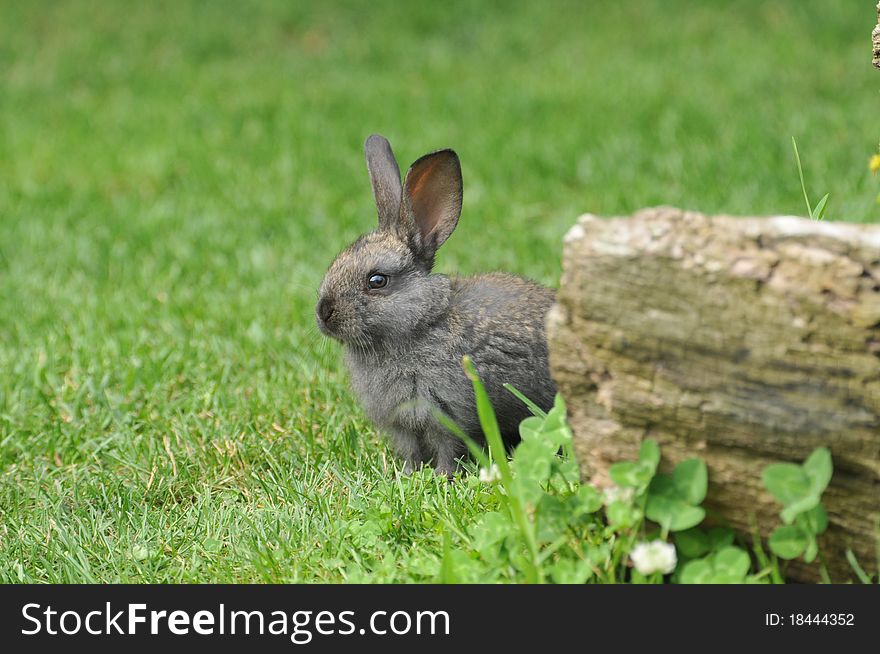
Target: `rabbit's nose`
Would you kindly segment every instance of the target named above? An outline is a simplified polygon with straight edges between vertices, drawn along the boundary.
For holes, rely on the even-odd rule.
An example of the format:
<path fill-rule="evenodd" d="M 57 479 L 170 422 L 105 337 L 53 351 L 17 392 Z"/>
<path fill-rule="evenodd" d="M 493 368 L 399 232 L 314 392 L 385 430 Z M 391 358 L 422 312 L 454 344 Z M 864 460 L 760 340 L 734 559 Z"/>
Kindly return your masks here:
<path fill-rule="evenodd" d="M 334 311 L 333 301 L 327 298 L 321 298 L 317 306 L 317 314 L 322 323 L 326 323 L 330 318 Z"/>

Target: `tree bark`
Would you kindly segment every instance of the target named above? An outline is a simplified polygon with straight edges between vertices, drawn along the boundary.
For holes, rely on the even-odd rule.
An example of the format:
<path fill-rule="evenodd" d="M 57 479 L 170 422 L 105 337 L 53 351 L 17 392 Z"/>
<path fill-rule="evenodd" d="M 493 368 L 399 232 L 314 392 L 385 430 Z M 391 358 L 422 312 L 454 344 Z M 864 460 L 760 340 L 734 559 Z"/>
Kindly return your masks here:
<path fill-rule="evenodd" d="M 877 10 L 878 14 L 878 23 L 872 33 L 873 59 L 873 65 L 878 68 L 880 68 L 880 2 L 878 2 Z"/>
<path fill-rule="evenodd" d="M 831 523 L 819 542 L 834 582 L 855 577 L 845 555 L 850 547 L 865 570 L 877 572 L 877 526 L 880 521 L 880 226 L 819 222 L 795 217 L 753 218 L 715 217 L 669 208 L 644 210 L 627 219 L 604 220 L 584 215 L 566 237 L 561 287 L 548 321 L 552 373 L 568 406 L 582 475 L 600 486 L 609 485 L 608 465 L 635 457 L 645 437 L 659 440 L 667 469 L 682 459 L 698 456 L 705 460 L 711 474 L 706 506 L 712 519 L 749 534 L 755 521 L 765 538 L 780 522 L 780 506 L 764 489 L 760 474 L 767 464 L 782 461 L 802 462 L 816 446 L 829 446 L 834 460 L 834 476 L 823 498 Z M 798 580 L 816 580 L 818 567 L 793 562 L 788 574 Z"/>

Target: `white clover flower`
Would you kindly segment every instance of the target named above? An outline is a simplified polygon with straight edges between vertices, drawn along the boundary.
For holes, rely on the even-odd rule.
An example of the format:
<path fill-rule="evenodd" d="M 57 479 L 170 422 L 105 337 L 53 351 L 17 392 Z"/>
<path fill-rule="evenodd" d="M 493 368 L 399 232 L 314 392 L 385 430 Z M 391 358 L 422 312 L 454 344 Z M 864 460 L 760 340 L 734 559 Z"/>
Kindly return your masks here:
<path fill-rule="evenodd" d="M 500 480 L 501 478 L 500 471 L 497 464 L 492 464 L 490 468 L 481 468 L 479 472 L 479 478 L 482 483 L 491 484 Z"/>
<path fill-rule="evenodd" d="M 664 574 L 669 574 L 675 569 L 677 562 L 675 546 L 660 540 L 649 542 L 641 542 L 636 544 L 631 553 L 630 557 L 637 571 L 643 575 L 647 576 L 657 572 Z"/>
<path fill-rule="evenodd" d="M 618 501 L 626 503 L 630 503 L 634 497 L 635 491 L 633 488 L 623 488 L 613 485 L 603 490 L 603 499 L 605 504 L 607 505 Z"/>

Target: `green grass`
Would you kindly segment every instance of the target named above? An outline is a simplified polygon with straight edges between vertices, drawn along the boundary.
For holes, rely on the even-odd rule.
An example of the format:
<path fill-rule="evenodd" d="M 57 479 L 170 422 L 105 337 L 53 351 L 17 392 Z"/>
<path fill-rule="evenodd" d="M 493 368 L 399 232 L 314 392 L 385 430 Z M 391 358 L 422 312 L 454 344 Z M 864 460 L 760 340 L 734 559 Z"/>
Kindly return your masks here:
<path fill-rule="evenodd" d="M 1 2 L 0 7 L 0 581 L 415 581 L 435 578 L 445 533 L 455 540 L 493 501 L 478 482 L 447 484 L 426 474 L 400 479 L 388 451 L 347 390 L 339 348 L 322 340 L 312 322 L 316 288 L 335 252 L 376 220 L 361 149 L 366 134 L 380 131 L 393 142 L 403 166 L 430 149 L 453 146 L 462 158 L 466 199 L 458 232 L 441 251 L 437 265 L 443 272 L 506 269 L 556 284 L 562 235 L 579 213 L 624 214 L 646 205 L 671 204 L 716 213 L 803 213 L 802 195 L 790 143 L 797 137 L 809 193 L 832 192 L 830 219 L 877 222 L 877 183 L 865 165 L 877 144 L 878 79 L 869 62 L 872 3 L 782 2 L 509 2 L 401 3 L 181 2 Z"/>

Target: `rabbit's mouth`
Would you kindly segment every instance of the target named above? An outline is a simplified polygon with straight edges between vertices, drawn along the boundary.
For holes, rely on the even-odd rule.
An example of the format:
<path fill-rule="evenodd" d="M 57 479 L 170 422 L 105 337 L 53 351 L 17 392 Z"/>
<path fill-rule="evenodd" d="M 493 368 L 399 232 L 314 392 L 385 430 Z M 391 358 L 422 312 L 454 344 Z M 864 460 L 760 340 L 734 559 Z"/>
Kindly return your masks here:
<path fill-rule="evenodd" d="M 320 332 L 325 335 L 336 340 L 342 341 L 341 337 L 335 332 L 324 322 L 319 319 L 318 318 L 317 323 Z"/>
<path fill-rule="evenodd" d="M 319 330 L 323 335 L 343 343 L 347 341 L 338 330 L 338 326 L 332 324 L 328 322 L 317 319 L 317 323 Z"/>
<path fill-rule="evenodd" d="M 339 320 L 336 315 L 327 316 L 326 314 L 322 316 L 321 312 L 316 309 L 316 322 L 321 333 L 326 336 L 340 343 L 353 351 L 362 352 L 373 352 L 377 345 L 364 335 L 350 332 L 347 328 L 348 326 L 344 320 Z"/>

